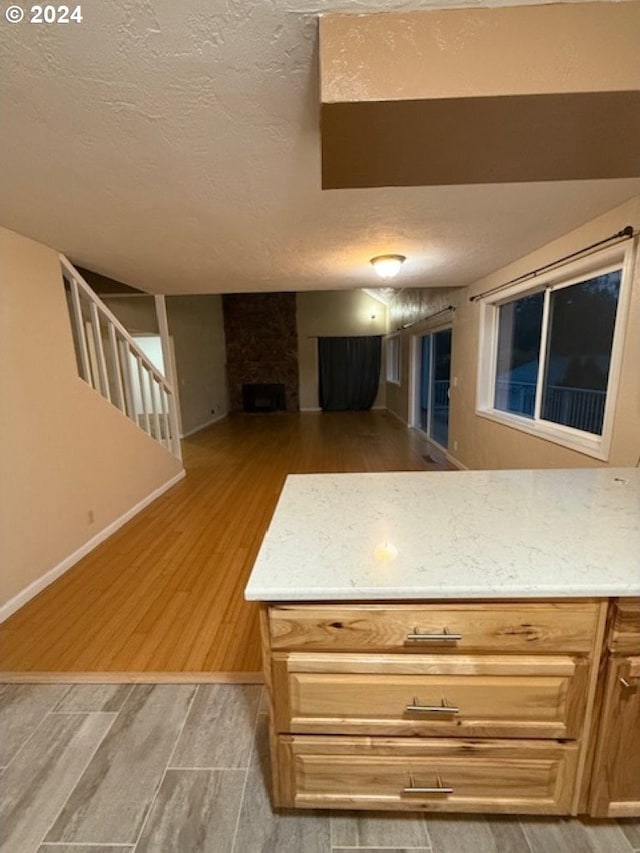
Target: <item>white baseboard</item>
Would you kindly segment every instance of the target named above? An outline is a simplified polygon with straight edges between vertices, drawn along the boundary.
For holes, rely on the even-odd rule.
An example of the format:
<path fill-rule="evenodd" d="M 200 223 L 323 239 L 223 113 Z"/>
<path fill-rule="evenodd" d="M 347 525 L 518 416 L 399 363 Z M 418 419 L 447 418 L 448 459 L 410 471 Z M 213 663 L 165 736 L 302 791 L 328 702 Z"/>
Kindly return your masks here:
<path fill-rule="evenodd" d="M 109 525 L 104 528 L 71 554 L 0 607 L 0 623 L 4 621 L 36 595 L 54 581 L 147 506 L 178 482 L 185 477 L 186 473 L 184 469 L 148 495 Z"/>
<path fill-rule="evenodd" d="M 217 416 L 204 423 L 197 426 L 189 431 L 180 435 L 181 439 L 186 438 L 196 433 L 221 420 L 226 417 L 228 413 L 226 412 Z"/>
<path fill-rule="evenodd" d="M 462 463 L 456 458 L 447 452 L 445 455 L 446 460 L 456 467 L 457 469 L 462 470 L 469 470 L 467 466 Z"/>
<path fill-rule="evenodd" d="M 440 455 L 459 470 L 470 470 L 462 463 L 455 457 L 443 448 L 436 444 L 425 435 L 424 437 L 428 445 L 435 453 Z M 400 421 L 403 425 L 408 427 L 408 425 L 397 413 L 392 410 L 387 408 L 388 413 Z"/>
<path fill-rule="evenodd" d="M 406 427 L 408 427 L 408 425 L 406 421 L 399 415 L 394 411 L 392 409 L 386 408 L 387 413 L 391 415 L 399 421 Z"/>
<path fill-rule="evenodd" d="M 304 407 L 299 409 L 300 412 L 320 412 L 323 410 L 319 407 Z M 385 411 L 387 407 L 383 406 L 375 406 L 377 407 L 372 407 L 370 411 Z"/>

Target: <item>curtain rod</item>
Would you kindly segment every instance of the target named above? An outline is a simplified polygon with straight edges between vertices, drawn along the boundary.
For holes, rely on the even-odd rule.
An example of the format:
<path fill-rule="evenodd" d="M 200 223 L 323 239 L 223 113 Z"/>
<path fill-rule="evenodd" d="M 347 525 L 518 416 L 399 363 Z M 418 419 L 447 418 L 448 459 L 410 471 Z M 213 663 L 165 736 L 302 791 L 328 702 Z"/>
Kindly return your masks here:
<path fill-rule="evenodd" d="M 605 245 L 614 241 L 621 241 L 632 238 L 637 234 L 631 225 L 628 225 L 618 232 L 610 236 L 583 248 L 514 278 L 502 284 L 475 295 L 469 297 L 469 302 L 474 302 L 489 295 L 492 295 L 514 284 L 537 276 L 541 273 L 564 265 L 575 258 L 593 253 Z"/>
<path fill-rule="evenodd" d="M 388 334 L 393 334 L 398 331 L 402 331 L 407 329 L 417 324 L 428 320 L 441 314 L 451 311 L 455 312 L 456 308 L 452 305 L 449 305 L 444 308 L 437 311 L 432 314 L 422 317 L 398 327 L 394 331 Z"/>

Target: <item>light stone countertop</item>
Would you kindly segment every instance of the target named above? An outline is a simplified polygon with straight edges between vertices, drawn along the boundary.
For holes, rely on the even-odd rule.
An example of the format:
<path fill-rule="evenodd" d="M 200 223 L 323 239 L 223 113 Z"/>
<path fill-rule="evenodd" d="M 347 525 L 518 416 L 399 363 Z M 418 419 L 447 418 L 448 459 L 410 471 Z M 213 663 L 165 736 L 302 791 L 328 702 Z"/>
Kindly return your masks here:
<path fill-rule="evenodd" d="M 537 597 L 640 596 L 640 470 L 635 468 L 603 468 L 595 469 L 567 469 L 289 475 L 244 593 L 248 600 L 279 601 L 486 598 Z"/>

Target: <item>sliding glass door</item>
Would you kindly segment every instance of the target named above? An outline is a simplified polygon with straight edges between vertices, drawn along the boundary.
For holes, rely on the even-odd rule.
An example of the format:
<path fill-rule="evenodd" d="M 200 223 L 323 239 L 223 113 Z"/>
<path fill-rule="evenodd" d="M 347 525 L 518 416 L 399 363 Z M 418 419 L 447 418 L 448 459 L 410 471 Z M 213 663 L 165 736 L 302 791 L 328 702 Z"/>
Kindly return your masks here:
<path fill-rule="evenodd" d="M 444 448 L 448 448 L 449 400 L 451 345 L 451 328 L 419 337 L 416 356 L 417 425 L 436 443 Z"/>

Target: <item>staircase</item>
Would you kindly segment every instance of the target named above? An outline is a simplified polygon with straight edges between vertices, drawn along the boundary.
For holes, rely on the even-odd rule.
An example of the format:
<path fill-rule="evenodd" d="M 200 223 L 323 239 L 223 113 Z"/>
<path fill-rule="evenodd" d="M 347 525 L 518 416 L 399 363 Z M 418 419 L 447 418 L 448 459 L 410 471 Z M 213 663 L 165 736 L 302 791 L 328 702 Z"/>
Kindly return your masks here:
<path fill-rule="evenodd" d="M 120 322 L 104 304 L 66 257 L 60 255 L 63 276 L 77 360 L 79 376 L 152 438 L 161 444 L 176 457 L 181 458 L 181 451 L 175 393 L 168 379 L 152 363 Z M 169 363 L 168 352 L 165 352 L 165 364 Z"/>

